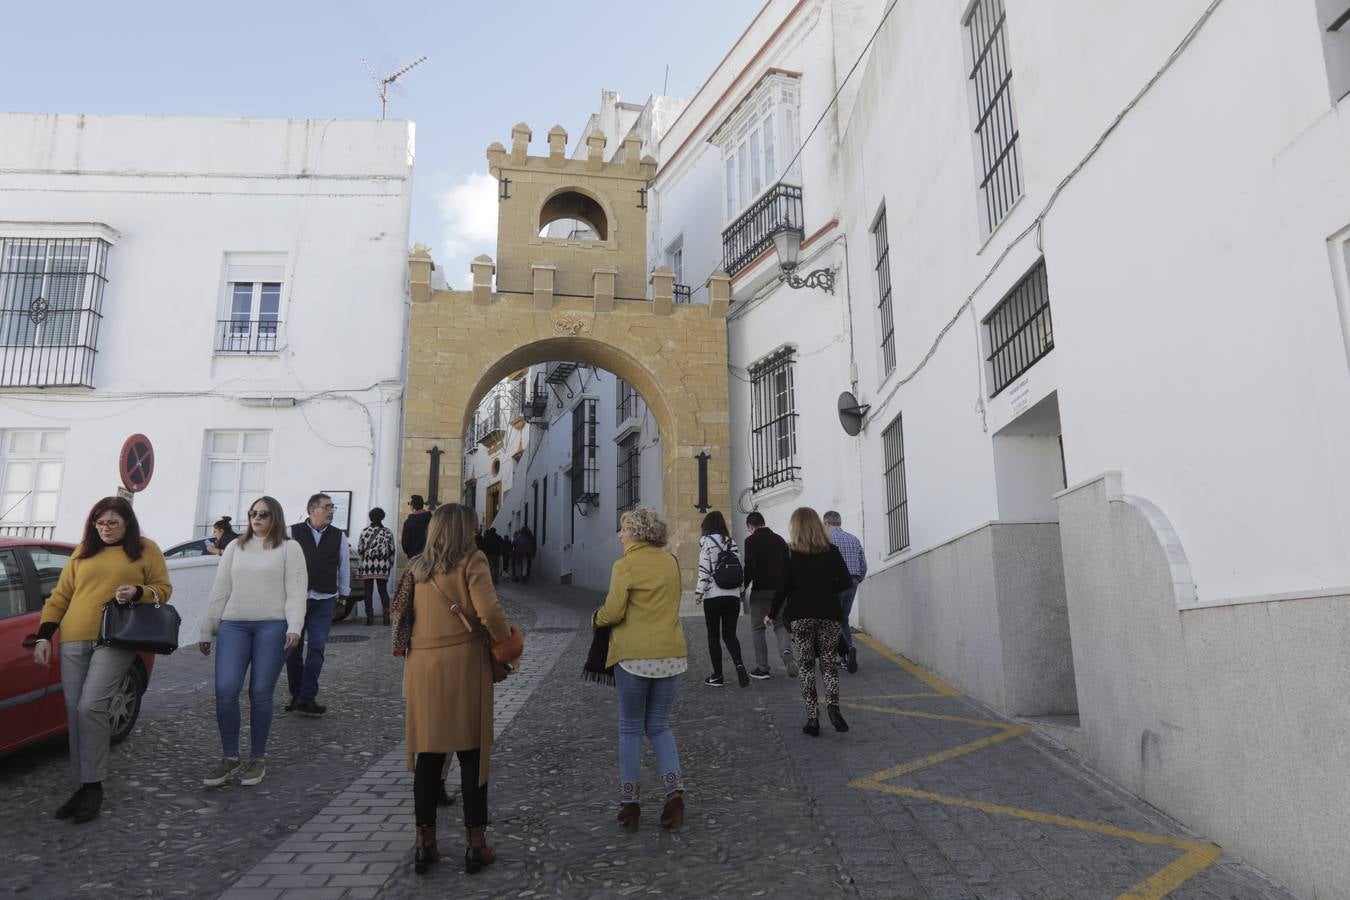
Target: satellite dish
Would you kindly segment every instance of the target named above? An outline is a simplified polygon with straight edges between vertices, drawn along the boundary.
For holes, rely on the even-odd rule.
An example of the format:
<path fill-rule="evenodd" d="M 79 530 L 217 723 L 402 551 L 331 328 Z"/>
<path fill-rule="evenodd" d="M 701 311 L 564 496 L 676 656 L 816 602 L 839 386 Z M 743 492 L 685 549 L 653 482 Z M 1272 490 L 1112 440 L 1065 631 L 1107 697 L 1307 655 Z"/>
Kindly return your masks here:
<path fill-rule="evenodd" d="M 857 436 L 862 428 L 862 420 L 870 409 L 870 405 L 860 405 L 853 393 L 846 391 L 839 395 L 838 402 L 838 416 L 843 430 L 850 436 Z"/>

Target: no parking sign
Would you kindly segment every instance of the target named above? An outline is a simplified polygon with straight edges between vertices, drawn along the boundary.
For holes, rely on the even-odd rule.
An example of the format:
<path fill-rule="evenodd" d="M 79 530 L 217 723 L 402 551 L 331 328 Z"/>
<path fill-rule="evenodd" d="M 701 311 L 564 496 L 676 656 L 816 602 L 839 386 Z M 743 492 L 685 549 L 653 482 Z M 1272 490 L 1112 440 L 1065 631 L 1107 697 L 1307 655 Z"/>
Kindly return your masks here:
<path fill-rule="evenodd" d="M 123 485 L 129 492 L 136 493 L 143 491 L 148 485 L 154 472 L 154 451 L 150 440 L 144 434 L 132 434 L 123 444 L 119 457 L 119 474 Z"/>

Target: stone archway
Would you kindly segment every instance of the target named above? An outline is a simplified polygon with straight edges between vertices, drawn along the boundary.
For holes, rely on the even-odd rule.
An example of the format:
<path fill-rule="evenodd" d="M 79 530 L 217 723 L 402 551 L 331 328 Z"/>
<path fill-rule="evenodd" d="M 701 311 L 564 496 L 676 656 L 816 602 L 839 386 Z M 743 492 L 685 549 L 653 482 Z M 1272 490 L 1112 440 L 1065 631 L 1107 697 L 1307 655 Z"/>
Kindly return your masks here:
<path fill-rule="evenodd" d="M 555 298 L 551 291 L 522 294 L 489 293 L 492 262 L 484 257 L 475 262 L 475 291 L 432 291 L 429 286 L 431 259 L 423 254 L 411 258 L 412 302 L 401 482 L 405 494 L 423 491 L 430 473 L 430 448 L 439 447 L 454 464 L 440 466 L 440 498 L 459 497 L 465 419 L 493 383 L 526 366 L 553 359 L 593 364 L 623 378 L 644 397 L 660 428 L 663 463 L 664 514 L 672 528 L 671 548 L 680 560 L 685 590 L 693 590 L 700 528 L 698 454 L 708 453 L 707 499 L 712 509 L 730 510 L 730 455 L 725 316 L 730 283 L 720 272 L 709 281 L 710 304 L 672 305 L 670 271 L 659 268 L 652 276 L 653 300 L 624 302 L 598 291 L 592 298 Z"/>

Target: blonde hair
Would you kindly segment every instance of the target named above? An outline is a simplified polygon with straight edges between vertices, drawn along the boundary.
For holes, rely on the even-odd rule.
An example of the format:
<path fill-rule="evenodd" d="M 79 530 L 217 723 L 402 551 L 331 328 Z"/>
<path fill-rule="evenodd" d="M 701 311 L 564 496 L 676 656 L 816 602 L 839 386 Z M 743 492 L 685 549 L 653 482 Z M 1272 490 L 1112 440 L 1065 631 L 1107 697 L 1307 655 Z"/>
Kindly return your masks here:
<path fill-rule="evenodd" d="M 435 509 L 428 524 L 426 543 L 423 552 L 411 560 L 410 570 L 416 582 L 428 582 L 436 574 L 450 572 L 476 550 L 475 536 L 477 528 L 477 518 L 474 510 L 459 504 L 445 504 Z"/>
<path fill-rule="evenodd" d="M 789 526 L 789 545 L 792 550 L 808 554 L 816 554 L 828 551 L 832 546 L 821 519 L 814 509 L 809 507 L 799 507 L 791 514 Z"/>
<path fill-rule="evenodd" d="M 639 507 L 624 513 L 621 518 L 621 528 L 627 529 L 634 540 L 658 546 L 664 546 L 668 539 L 668 526 L 651 507 Z"/>

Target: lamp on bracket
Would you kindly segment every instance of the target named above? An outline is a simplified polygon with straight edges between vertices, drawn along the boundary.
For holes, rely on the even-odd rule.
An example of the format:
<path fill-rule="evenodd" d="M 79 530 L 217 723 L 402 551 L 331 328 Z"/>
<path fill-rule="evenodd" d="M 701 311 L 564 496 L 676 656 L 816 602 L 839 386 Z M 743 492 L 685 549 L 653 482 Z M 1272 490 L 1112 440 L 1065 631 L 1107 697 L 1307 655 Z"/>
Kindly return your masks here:
<path fill-rule="evenodd" d="M 795 275 L 805 231 L 800 226 L 787 222 L 781 222 L 772 235 L 772 239 L 779 264 L 781 280 L 793 289 L 810 288 L 819 288 L 833 295 L 835 274 L 832 268 L 815 269 L 803 277 Z"/>

